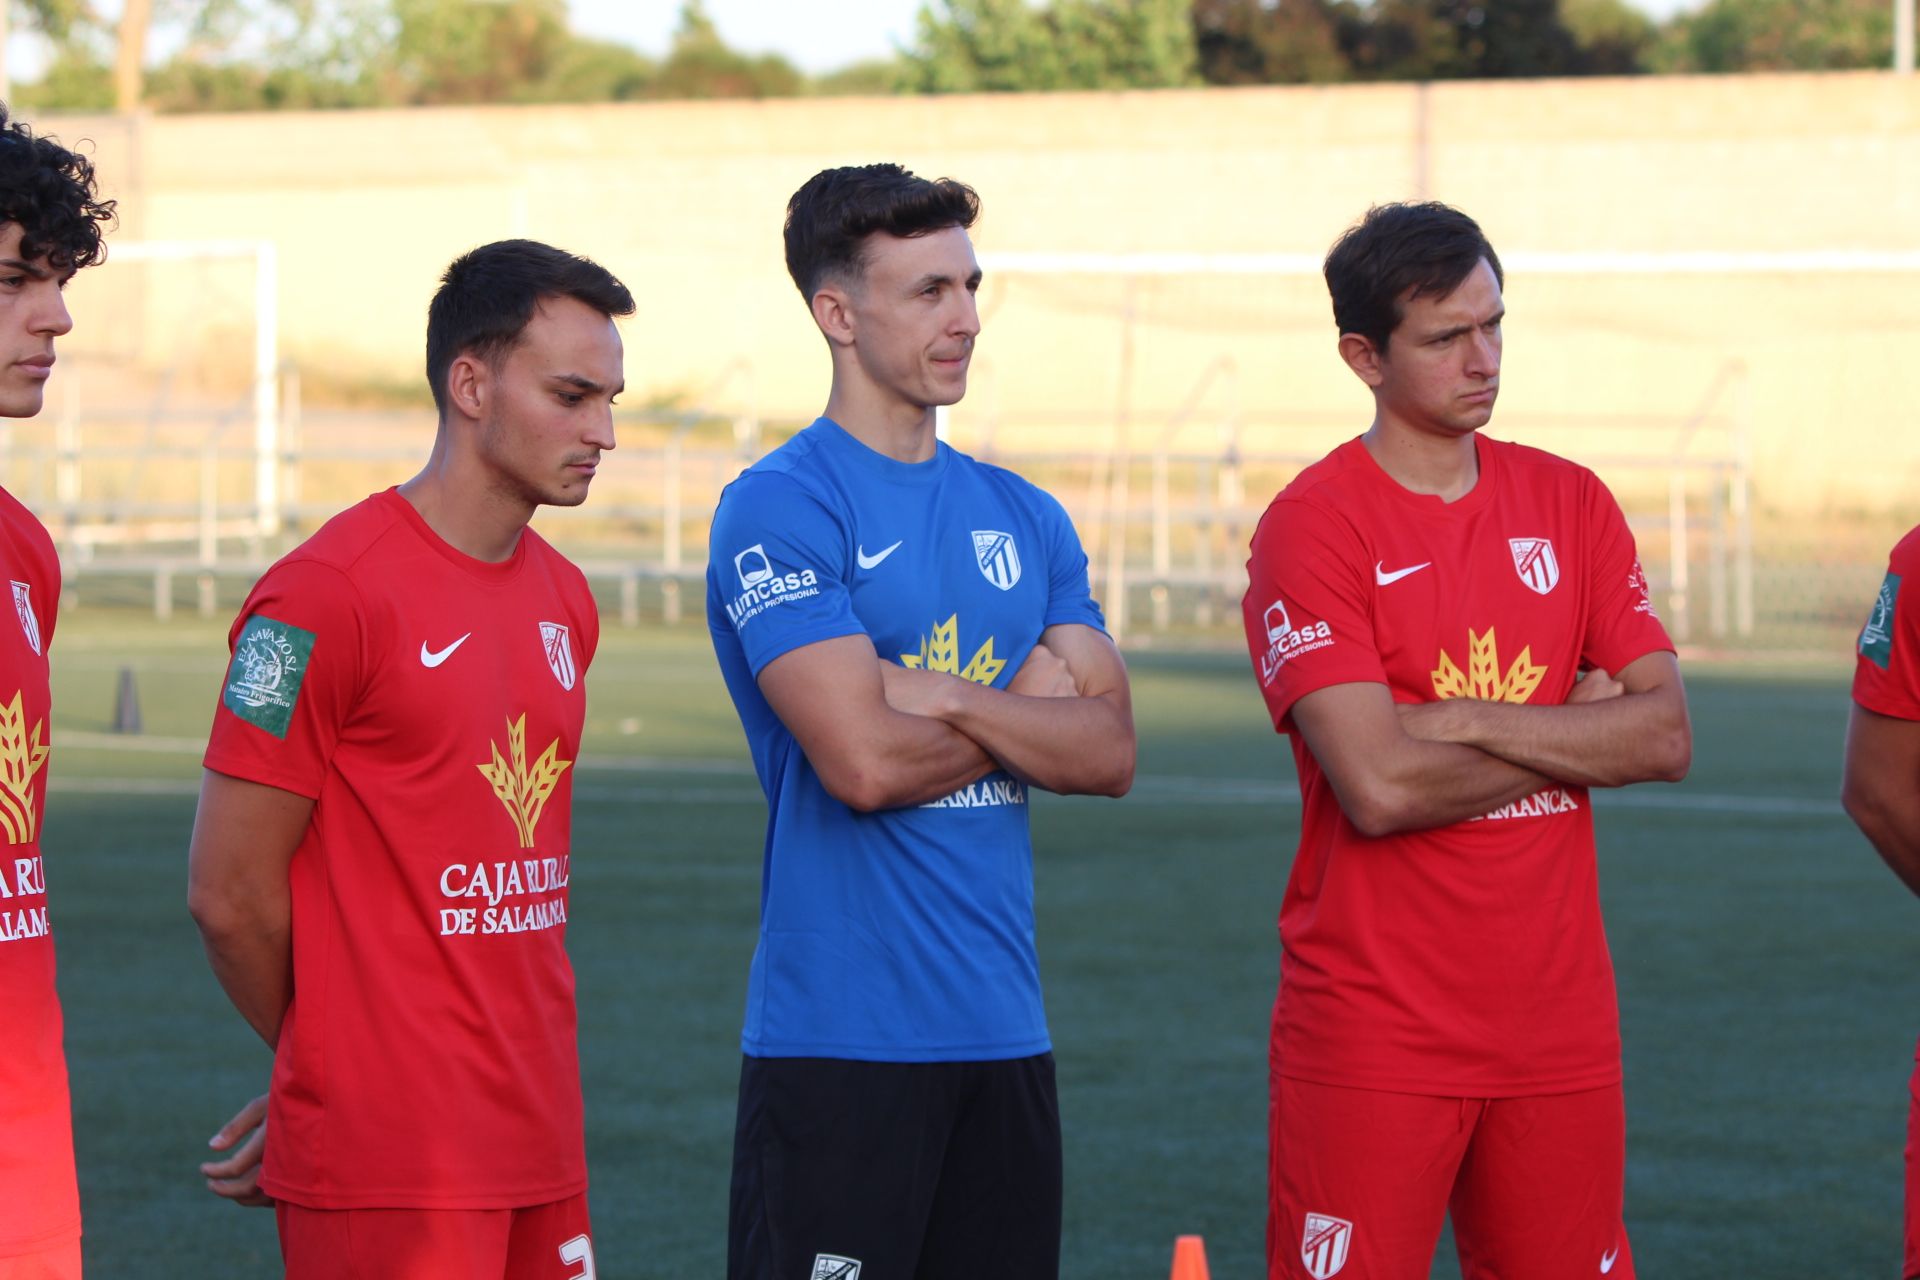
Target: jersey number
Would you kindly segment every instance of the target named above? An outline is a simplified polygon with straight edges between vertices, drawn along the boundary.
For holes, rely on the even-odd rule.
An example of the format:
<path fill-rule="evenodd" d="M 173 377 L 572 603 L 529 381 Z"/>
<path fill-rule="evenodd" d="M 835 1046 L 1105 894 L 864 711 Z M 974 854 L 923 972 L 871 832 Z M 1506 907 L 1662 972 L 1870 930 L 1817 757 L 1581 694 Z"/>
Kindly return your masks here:
<path fill-rule="evenodd" d="M 584 1269 L 569 1276 L 566 1280 L 596 1280 L 596 1272 L 592 1247 L 589 1237 L 585 1234 L 581 1234 L 560 1245 L 558 1251 L 562 1262 L 571 1264 L 576 1263 L 583 1264 Z"/>

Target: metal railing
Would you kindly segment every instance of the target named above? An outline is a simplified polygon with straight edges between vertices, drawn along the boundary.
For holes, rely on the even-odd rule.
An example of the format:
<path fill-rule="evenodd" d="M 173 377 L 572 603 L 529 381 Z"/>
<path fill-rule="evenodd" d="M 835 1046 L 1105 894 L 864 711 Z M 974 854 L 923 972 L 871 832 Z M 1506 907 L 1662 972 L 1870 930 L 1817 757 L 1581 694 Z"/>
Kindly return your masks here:
<path fill-rule="evenodd" d="M 276 396 L 282 420 L 272 486 L 261 486 L 259 452 L 236 428 L 254 422 L 251 403 L 220 412 L 59 408 L 49 437 L 0 426 L 0 477 L 48 523 L 76 590 L 107 576 L 149 578 L 155 615 L 171 616 L 178 584 L 191 581 L 201 613 L 217 609 L 222 582 L 244 586 L 292 542 L 365 493 L 407 476 L 425 455 L 424 434 L 406 443 L 368 444 L 370 422 L 422 423 L 420 415 L 304 411 L 296 371 L 283 367 Z M 991 413 L 968 420 L 984 457 L 1027 474 L 1062 499 L 1086 543 L 1094 583 L 1117 637 L 1134 632 L 1137 605 L 1150 632 L 1235 622 L 1247 540 L 1272 494 L 1325 448 L 1278 448 L 1271 442 L 1341 429 L 1325 416 L 1242 408 L 1231 359 L 1209 365 L 1173 413 L 1124 425 L 1096 413 L 1015 416 Z M 1745 370 L 1731 362 L 1719 369 L 1691 414 L 1603 420 L 1567 416 L 1503 420 L 1501 434 L 1551 447 L 1555 434 L 1618 427 L 1657 444 L 1581 454 L 1620 491 L 1675 639 L 1748 637 L 1755 629 L 1752 499 L 1744 416 Z M 652 437 L 607 455 L 590 504 L 542 512 L 540 527 L 613 595 L 623 624 L 651 616 L 678 622 L 704 576 L 706 531 L 721 488 L 764 450 L 762 421 L 755 412 L 687 409 L 623 414 L 622 430 Z M 1010 440 L 1048 439 L 1058 427 L 1125 440 L 1137 432 L 1146 447 L 1047 451 L 1006 447 Z M 751 404 L 752 366 L 730 365 L 713 398 Z M 197 445 L 154 443 L 156 422 L 201 422 Z M 147 429 L 138 446 L 92 444 L 135 421 Z M 1175 447 L 1212 421 L 1212 448 Z M 274 494 L 273 510 L 259 506 L 262 492 Z M 1705 609 L 1695 600 L 1704 574 Z"/>

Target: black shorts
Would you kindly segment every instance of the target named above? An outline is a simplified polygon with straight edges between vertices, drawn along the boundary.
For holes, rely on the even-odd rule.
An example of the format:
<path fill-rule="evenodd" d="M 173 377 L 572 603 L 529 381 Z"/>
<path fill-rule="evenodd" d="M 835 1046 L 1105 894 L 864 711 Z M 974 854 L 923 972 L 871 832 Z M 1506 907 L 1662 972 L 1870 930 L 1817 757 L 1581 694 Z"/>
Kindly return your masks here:
<path fill-rule="evenodd" d="M 737 1280 L 1058 1280 L 1061 1212 L 1061 1143 L 1053 1057 L 1051 1053 L 1015 1060 L 959 1063 L 882 1063 L 816 1058 L 743 1058 L 730 1201 L 728 1277 Z"/>

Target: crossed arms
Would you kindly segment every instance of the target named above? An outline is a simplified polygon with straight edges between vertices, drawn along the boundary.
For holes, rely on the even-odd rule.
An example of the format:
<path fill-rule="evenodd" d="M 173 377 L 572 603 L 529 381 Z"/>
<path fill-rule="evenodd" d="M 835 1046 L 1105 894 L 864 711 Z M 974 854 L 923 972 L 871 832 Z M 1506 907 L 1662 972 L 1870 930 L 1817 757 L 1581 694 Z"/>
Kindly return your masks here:
<path fill-rule="evenodd" d="M 759 675 L 759 687 L 833 796 L 861 813 L 937 800 L 999 768 L 1041 789 L 1067 794 L 1123 795 L 1132 784 L 1135 738 L 1124 662 L 1106 634 L 1083 624 L 1049 626 L 1005 691 L 939 672 L 907 669 L 880 659 L 866 635 L 852 635 L 805 645 L 769 662 Z"/>
<path fill-rule="evenodd" d="M 1362 834 L 1370 837 L 1447 825 L 1477 817 L 1554 784 L 1613 787 L 1644 781 L 1679 781 L 1691 765 L 1691 730 L 1678 665 L 1672 653 L 1655 652 L 1630 662 L 1615 676 L 1595 670 L 1577 684 L 1564 705 L 1519 705 L 1464 699 L 1397 706 L 1383 683 L 1351 683 L 1330 686 L 1302 696 L 1292 707 L 1291 716 L 1332 787 L 1345 815 Z"/>

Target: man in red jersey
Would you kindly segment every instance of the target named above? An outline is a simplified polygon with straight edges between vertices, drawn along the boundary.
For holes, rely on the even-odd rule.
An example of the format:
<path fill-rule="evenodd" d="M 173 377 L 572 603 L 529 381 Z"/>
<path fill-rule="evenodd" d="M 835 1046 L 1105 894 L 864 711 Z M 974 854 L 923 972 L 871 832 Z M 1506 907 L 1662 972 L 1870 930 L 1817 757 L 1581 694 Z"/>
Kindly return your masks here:
<path fill-rule="evenodd" d="M 1276 728 L 1291 736 L 1303 800 L 1302 837 L 1279 918 L 1284 952 L 1271 1041 L 1269 1276 L 1423 1280 L 1450 1210 L 1465 1280 L 1624 1280 L 1634 1274 L 1621 1214 L 1624 1130 L 1617 1009 L 1598 903 L 1589 788 L 1684 776 L 1691 737 L 1677 661 L 1652 609 L 1627 523 L 1594 474 L 1541 451 L 1481 437 L 1498 391 L 1503 311 L 1500 262 L 1475 222 L 1443 204 L 1378 206 L 1337 242 L 1325 262 L 1343 359 L 1375 397 L 1370 429 L 1301 473 L 1270 505 L 1253 539 L 1244 617 L 1257 676 Z"/>
<path fill-rule="evenodd" d="M 18 621 L 0 640 L 0 836 L 7 848 L 0 850 L 0 1280 L 77 1280 L 81 1275 L 81 1226 L 53 944 L 40 839 L 45 805 L 50 719 L 49 655 L 61 586 L 60 564 L 46 529 L 11 495 L 0 489 L 0 553 Z M 54 363 L 54 341 L 73 327 L 61 290 L 76 271 L 102 259 L 102 232 L 113 217 L 113 201 L 98 201 L 91 162 L 9 119 L 0 105 L 0 417 L 28 418 L 38 414 Z"/>
<path fill-rule="evenodd" d="M 1843 801 L 1845 809 L 1890 867 L 1913 893 L 1920 894 L 1920 577 L 1920 528 L 1914 529 L 1893 548 L 1886 575 L 1858 641 L 1844 764 Z M 1905 1244 L 1903 1278 L 1920 1279 L 1920 1066 L 1918 1062 L 1910 1084 L 1906 1177 Z"/>
<path fill-rule="evenodd" d="M 592 1280 L 573 978 L 565 950 L 571 782 L 583 721 L 584 675 L 599 638 L 596 608 L 583 575 L 527 525 L 538 505 L 579 505 L 613 436 L 610 403 L 623 387 L 621 342 L 612 317 L 632 313 L 630 292 L 597 264 L 527 240 L 477 248 L 449 266 L 428 313 L 427 375 L 441 415 L 432 453 L 420 474 L 341 513 L 269 570 L 250 594 L 230 634 L 233 655 L 216 711 L 190 857 L 190 903 L 214 970 L 233 1003 L 276 1052 L 257 1195 L 273 1199 L 290 1280 Z M 248 1199 L 251 1174 L 227 1168 L 222 1192 Z"/>

